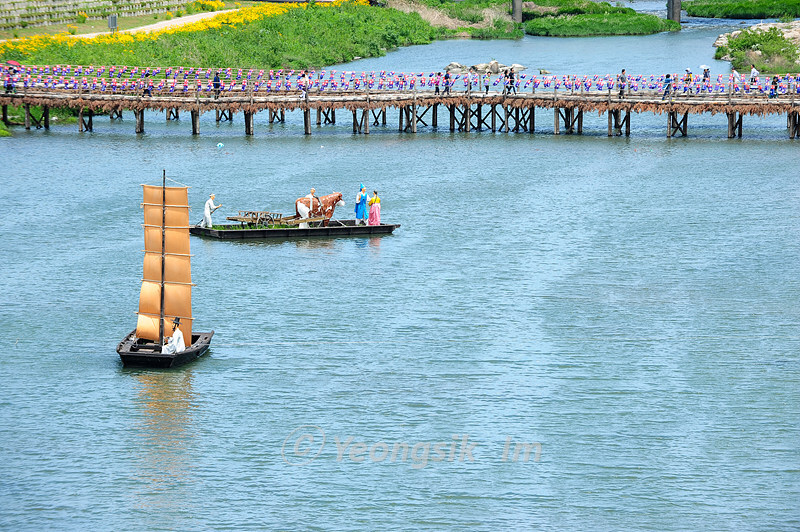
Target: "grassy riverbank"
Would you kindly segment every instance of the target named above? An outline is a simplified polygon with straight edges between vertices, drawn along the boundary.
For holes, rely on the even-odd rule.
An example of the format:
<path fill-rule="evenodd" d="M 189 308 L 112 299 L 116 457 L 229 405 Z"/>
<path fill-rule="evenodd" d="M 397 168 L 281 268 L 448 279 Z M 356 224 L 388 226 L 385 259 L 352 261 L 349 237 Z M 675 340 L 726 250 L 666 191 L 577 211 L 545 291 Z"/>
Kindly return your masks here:
<path fill-rule="evenodd" d="M 731 18 L 752 19 L 775 18 L 795 18 L 800 17 L 800 0 L 692 0 L 681 3 L 689 16 L 715 18 Z"/>
<path fill-rule="evenodd" d="M 751 64 L 755 64 L 756 68 L 763 73 L 773 73 L 780 74 L 800 71 L 798 60 L 800 56 L 800 48 L 784 36 L 781 31 L 773 27 L 766 31 L 750 30 L 745 30 L 734 37 L 729 37 L 727 45 L 718 47 L 714 55 L 718 59 L 729 59 L 733 66 L 743 72 L 749 71 Z"/>
<path fill-rule="evenodd" d="M 638 13 L 630 8 L 614 6 L 607 2 L 594 2 L 590 0 L 536 0 L 523 3 L 523 27 L 525 32 L 531 35 L 556 36 L 629 35 L 642 35 L 668 31 L 676 31 L 680 29 L 680 24 L 651 15 Z M 453 0 L 420 0 L 424 5 L 435 8 L 450 17 L 472 24 L 478 24 L 485 21 L 487 16 L 500 9 L 507 17 L 510 13 L 510 3 L 506 0 L 464 0 L 457 2 Z"/>
<path fill-rule="evenodd" d="M 614 6 L 607 2 L 595 2 L 587 0 L 536 0 L 533 4 L 526 2 L 523 14 L 525 32 L 531 35 L 552 36 L 570 36 L 635 35 L 644 35 L 668 31 L 680 30 L 680 24 L 653 15 L 638 13 L 630 8 Z"/>
<path fill-rule="evenodd" d="M 676 22 L 660 18 L 654 15 L 612 12 L 605 14 L 585 14 L 535 18 L 524 23 L 526 33 L 531 35 L 572 37 L 577 36 L 634 35 L 645 35 L 667 31 L 676 31 L 680 29 L 680 25 Z"/>
<path fill-rule="evenodd" d="M 115 34 L 89 39 L 43 36 L 0 44 L 0 56 L 3 60 L 14 59 L 24 63 L 110 64 L 143 65 L 229 66 L 268 68 L 300 68 L 321 66 L 350 61 L 355 57 L 382 56 L 388 49 L 415 44 L 425 44 L 446 35 L 446 31 L 429 25 L 417 14 L 370 7 L 361 2 L 338 2 L 334 4 L 264 4 L 181 27 L 153 34 Z"/>

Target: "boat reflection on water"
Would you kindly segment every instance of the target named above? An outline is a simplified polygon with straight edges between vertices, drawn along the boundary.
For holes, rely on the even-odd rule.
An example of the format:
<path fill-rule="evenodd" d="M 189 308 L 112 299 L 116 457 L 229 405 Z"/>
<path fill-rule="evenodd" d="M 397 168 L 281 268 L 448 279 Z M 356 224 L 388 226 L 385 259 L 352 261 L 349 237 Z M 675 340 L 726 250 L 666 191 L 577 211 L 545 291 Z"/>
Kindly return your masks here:
<path fill-rule="evenodd" d="M 194 465 L 192 459 L 196 436 L 196 426 L 194 412 L 196 407 L 192 386 L 192 370 L 186 369 L 176 372 L 131 372 L 139 385 L 138 395 L 135 404 L 138 422 L 134 427 L 134 439 L 138 441 L 133 451 L 138 458 L 137 479 L 140 488 L 136 492 L 135 508 L 148 511 L 165 509 L 191 511 L 197 499 L 196 486 L 197 481 L 193 471 Z"/>

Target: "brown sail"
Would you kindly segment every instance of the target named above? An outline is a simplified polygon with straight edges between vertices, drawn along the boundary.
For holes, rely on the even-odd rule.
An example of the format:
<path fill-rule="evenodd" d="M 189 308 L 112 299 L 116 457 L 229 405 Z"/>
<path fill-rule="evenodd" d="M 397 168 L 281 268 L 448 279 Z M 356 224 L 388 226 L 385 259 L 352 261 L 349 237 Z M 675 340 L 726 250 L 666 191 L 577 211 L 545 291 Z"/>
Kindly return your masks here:
<path fill-rule="evenodd" d="M 189 238 L 188 187 L 169 187 L 143 185 L 144 230 L 145 236 L 145 254 L 136 333 L 136 337 L 158 342 L 172 334 L 173 318 L 180 317 L 180 329 L 189 344 L 192 337 L 191 272 L 191 260 Z"/>

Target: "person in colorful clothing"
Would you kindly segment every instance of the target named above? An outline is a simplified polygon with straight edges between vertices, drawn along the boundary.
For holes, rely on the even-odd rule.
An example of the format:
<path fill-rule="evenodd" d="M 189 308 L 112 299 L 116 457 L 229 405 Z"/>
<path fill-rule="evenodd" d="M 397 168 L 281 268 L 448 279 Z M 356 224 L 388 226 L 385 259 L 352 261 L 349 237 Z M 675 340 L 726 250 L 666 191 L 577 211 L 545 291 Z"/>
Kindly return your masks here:
<path fill-rule="evenodd" d="M 369 210 L 368 225 L 372 226 L 375 225 L 380 225 L 381 221 L 380 222 L 381 210 L 380 199 L 378 195 L 376 190 L 373 191 L 373 196 L 368 199 Z"/>
<path fill-rule="evenodd" d="M 367 218 L 367 195 L 366 188 L 362 183 L 360 186 L 360 190 L 356 197 L 355 206 L 355 225 L 358 225 L 362 223 L 366 223 L 365 221 Z"/>

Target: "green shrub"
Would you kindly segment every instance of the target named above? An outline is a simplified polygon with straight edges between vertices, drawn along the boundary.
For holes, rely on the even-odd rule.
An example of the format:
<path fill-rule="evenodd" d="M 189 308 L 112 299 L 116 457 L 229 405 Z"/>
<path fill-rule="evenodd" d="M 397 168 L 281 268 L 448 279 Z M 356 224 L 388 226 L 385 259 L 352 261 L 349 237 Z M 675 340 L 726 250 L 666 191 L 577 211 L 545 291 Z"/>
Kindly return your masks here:
<path fill-rule="evenodd" d="M 736 69 L 748 70 L 751 64 L 755 64 L 757 69 L 764 72 L 781 73 L 793 72 L 798 69 L 797 59 L 800 54 L 799 47 L 783 36 L 782 32 L 776 28 L 770 28 L 766 31 L 750 30 L 744 30 L 735 37 L 728 39 L 728 46 L 719 47 L 714 56 L 719 59 L 729 55 L 733 65 Z"/>

